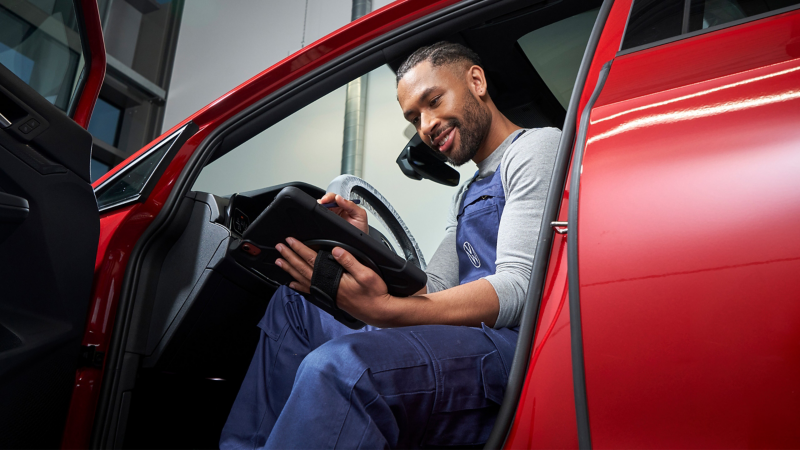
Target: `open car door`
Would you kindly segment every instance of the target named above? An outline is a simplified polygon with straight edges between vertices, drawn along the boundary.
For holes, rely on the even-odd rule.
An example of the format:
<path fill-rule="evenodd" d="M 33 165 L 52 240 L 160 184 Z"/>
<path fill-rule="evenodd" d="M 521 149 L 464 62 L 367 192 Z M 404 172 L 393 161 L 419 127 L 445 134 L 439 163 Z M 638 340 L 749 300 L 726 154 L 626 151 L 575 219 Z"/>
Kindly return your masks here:
<path fill-rule="evenodd" d="M 105 54 L 96 0 L 36 2 L 25 0 L 0 0 L 0 448 L 53 448 L 59 446 L 76 371 L 82 352 L 80 346 L 89 303 L 99 232 L 98 208 L 90 182 L 91 135 L 85 130 L 105 73 Z"/>

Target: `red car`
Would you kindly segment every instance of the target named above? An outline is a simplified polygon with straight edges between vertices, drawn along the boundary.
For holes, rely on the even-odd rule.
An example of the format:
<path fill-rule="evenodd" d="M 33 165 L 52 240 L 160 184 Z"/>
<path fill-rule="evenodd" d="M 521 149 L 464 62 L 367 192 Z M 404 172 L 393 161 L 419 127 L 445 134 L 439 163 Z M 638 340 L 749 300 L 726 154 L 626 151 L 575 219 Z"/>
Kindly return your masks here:
<path fill-rule="evenodd" d="M 214 447 L 255 347 L 258 321 L 275 286 L 232 259 L 245 228 L 268 204 L 278 183 L 265 176 L 262 189 L 231 196 L 194 189 L 198 179 L 219 177 L 210 168 L 252 139 L 357 77 L 397 65 L 418 46 L 444 39 L 468 44 L 484 59 L 494 101 L 508 117 L 525 127 L 556 126 L 563 130 L 509 385 L 487 448 L 661 448 L 800 447 L 800 234 L 800 79 L 800 3 L 796 0 L 618 0 L 614 1 L 400 0 L 348 25 L 279 62 L 185 120 L 90 186 L 89 182 L 90 134 L 85 131 L 104 73 L 105 57 L 97 5 L 93 0 L 75 0 L 86 67 L 66 115 L 3 66 L 0 71 L 0 447 Z"/>

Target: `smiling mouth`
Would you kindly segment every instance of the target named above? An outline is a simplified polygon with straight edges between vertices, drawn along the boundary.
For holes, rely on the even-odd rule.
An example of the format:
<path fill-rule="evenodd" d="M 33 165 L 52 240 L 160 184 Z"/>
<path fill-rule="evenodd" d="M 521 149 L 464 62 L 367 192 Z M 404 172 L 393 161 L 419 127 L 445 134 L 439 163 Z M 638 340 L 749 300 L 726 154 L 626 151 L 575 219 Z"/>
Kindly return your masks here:
<path fill-rule="evenodd" d="M 442 133 L 434 142 L 434 144 L 439 152 L 445 152 L 449 150 L 452 146 L 453 141 L 454 137 L 454 133 L 457 127 L 451 127 L 451 128 Z"/>

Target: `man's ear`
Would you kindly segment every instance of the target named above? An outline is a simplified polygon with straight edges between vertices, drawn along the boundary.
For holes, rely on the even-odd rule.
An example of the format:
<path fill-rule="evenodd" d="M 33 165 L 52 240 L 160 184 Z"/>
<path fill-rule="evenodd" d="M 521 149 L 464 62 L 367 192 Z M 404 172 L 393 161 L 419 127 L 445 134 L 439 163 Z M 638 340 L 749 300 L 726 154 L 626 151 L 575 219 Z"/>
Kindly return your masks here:
<path fill-rule="evenodd" d="M 474 65 L 468 68 L 467 74 L 468 82 L 470 88 L 477 97 L 484 98 L 488 93 L 488 88 L 487 83 L 483 69 L 476 65 Z"/>

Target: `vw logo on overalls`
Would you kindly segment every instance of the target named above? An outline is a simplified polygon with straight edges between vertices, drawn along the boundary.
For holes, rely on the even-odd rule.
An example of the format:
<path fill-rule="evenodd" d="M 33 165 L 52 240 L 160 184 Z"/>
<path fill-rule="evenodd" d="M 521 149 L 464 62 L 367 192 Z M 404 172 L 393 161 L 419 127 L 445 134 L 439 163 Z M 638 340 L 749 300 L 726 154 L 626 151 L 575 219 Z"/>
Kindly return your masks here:
<path fill-rule="evenodd" d="M 474 267 L 478 268 L 482 265 L 480 259 L 477 254 L 477 253 L 469 242 L 465 241 L 463 248 L 470 260 Z"/>

